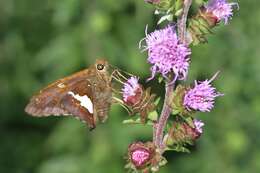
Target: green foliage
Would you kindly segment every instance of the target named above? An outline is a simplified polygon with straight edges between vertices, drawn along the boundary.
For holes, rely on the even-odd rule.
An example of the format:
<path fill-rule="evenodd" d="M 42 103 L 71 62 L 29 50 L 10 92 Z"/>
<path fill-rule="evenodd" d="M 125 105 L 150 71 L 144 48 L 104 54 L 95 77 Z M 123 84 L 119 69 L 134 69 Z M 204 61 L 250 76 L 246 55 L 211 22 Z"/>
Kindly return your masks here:
<path fill-rule="evenodd" d="M 149 71 L 149 66 L 146 62 L 146 54 L 138 51 L 138 41 L 144 37 L 145 24 L 154 25 L 152 6 L 140 0 L 100 0 L 96 1 L 80 0 L 0 0 L 0 125 L 0 172 L 7 173 L 83 173 L 124 172 L 124 159 L 128 144 L 138 139 L 144 140 L 152 138 L 151 128 L 140 125 L 134 126 L 126 126 L 121 123 L 128 116 L 126 111 L 118 106 L 113 106 L 107 124 L 100 125 L 92 132 L 88 132 L 87 128 L 80 122 L 71 118 L 52 117 L 38 119 L 26 115 L 23 110 L 31 95 L 50 82 L 54 80 L 85 68 L 98 57 L 106 57 L 111 63 L 137 75 L 144 79 L 150 76 Z M 220 76 L 214 83 L 225 96 L 217 100 L 215 110 L 207 115 L 203 114 L 195 115 L 206 123 L 205 132 L 195 146 L 191 149 L 191 154 L 177 154 L 173 152 L 165 155 L 169 163 L 161 169 L 161 173 L 172 172 L 185 173 L 189 172 L 212 173 L 253 173 L 260 172 L 260 152 L 259 148 L 260 142 L 259 136 L 260 130 L 260 81 L 259 77 L 260 69 L 259 33 L 260 25 L 259 0 L 253 0 L 248 1 L 240 1 L 240 11 L 236 13 L 228 26 L 218 26 L 208 38 L 209 43 L 193 48 L 192 61 L 189 73 L 190 79 L 203 79 L 208 78 L 218 70 L 222 70 Z M 163 89 L 153 85 L 153 91 L 163 94 Z"/>
<path fill-rule="evenodd" d="M 160 18 L 157 23 L 158 25 L 162 23 L 163 22 L 167 22 L 165 21 L 172 22 L 174 18 L 182 14 L 183 2 L 183 0 L 161 0 L 159 4 L 157 6 L 156 4 L 156 9 L 155 13 L 156 15 L 160 15 Z"/>
<path fill-rule="evenodd" d="M 173 94 L 168 98 L 169 105 L 171 106 L 172 110 L 172 114 L 175 115 L 180 114 L 182 115 L 189 114 L 189 113 L 183 105 L 183 101 L 186 90 L 186 87 L 181 85 L 178 85 L 175 90 Z"/>

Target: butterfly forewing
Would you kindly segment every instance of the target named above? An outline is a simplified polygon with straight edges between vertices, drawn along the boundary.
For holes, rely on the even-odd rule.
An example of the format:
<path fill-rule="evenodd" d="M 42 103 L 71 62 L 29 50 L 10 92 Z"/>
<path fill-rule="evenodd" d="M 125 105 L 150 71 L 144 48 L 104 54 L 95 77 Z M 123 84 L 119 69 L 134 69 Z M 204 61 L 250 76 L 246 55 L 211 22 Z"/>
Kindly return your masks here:
<path fill-rule="evenodd" d="M 45 88 L 43 89 L 37 94 L 31 98 L 30 102 L 25 109 L 26 112 L 34 116 L 38 116 L 59 115 L 65 115 L 69 113 L 69 112 L 63 109 L 60 105 L 60 101 L 67 93 L 67 92 L 73 88 L 73 86 L 76 86 L 78 82 L 83 80 L 86 79 L 86 75 L 88 72 L 88 70 L 84 70 L 68 77 L 58 80 L 49 85 Z"/>
<path fill-rule="evenodd" d="M 109 76 L 105 70 L 97 70 L 97 65 L 106 65 L 107 61 L 97 60 L 96 64 L 87 69 L 80 72 L 74 74 L 70 76 L 56 81 L 40 91 L 37 95 L 33 96 L 26 108 L 25 111 L 29 114 L 40 117 L 42 116 L 57 115 L 72 115 L 88 124 L 89 128 L 94 128 L 98 117 L 103 123 L 106 120 L 109 109 L 110 108 L 112 93 L 110 86 Z"/>

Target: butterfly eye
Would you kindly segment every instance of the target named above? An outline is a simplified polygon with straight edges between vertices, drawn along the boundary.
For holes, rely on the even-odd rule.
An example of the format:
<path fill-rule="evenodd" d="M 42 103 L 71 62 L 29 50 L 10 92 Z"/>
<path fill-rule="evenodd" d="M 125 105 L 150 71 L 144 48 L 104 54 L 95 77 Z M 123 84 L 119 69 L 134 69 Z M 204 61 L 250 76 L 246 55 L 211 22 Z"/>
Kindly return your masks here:
<path fill-rule="evenodd" d="M 97 64 L 97 69 L 99 70 L 103 70 L 104 69 L 104 65 L 102 64 Z"/>

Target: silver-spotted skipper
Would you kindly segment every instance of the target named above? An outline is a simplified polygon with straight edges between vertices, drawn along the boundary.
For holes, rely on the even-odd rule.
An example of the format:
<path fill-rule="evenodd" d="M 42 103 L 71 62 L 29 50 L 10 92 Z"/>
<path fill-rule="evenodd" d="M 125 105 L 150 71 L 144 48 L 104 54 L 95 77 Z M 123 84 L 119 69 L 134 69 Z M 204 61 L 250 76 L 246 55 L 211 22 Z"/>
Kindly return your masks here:
<path fill-rule="evenodd" d="M 90 129 L 94 129 L 98 120 L 103 122 L 107 119 L 107 115 L 109 111 L 111 105 L 112 97 L 111 76 L 109 72 L 109 63 L 105 60 L 96 60 L 96 63 L 88 68 L 72 75 L 56 81 L 52 83 L 42 90 L 37 94 L 31 98 L 30 103 L 26 106 L 25 111 L 33 116 L 40 117 L 44 116 L 57 115 L 57 116 L 62 115 L 64 116 L 71 115 L 87 123 L 87 124 Z"/>

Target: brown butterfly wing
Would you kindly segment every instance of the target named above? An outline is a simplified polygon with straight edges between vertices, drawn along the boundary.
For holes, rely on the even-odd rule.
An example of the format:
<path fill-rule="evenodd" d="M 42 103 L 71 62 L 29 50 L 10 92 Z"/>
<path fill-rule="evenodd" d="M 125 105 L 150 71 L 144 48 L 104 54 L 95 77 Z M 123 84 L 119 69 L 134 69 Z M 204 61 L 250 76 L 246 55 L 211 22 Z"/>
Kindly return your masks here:
<path fill-rule="evenodd" d="M 39 117 L 53 115 L 73 115 L 77 118 L 87 123 L 91 129 L 95 127 L 96 121 L 97 119 L 103 122 L 107 119 L 107 115 L 109 111 L 112 97 L 112 93 L 111 82 L 108 69 L 108 62 L 104 60 L 97 60 L 95 64 L 89 68 L 80 72 L 74 74 L 70 76 L 56 81 L 48 86 L 42 90 L 36 95 L 32 97 L 29 104 L 26 106 L 25 111 L 29 114 Z"/>
<path fill-rule="evenodd" d="M 88 123 L 89 127 L 92 128 L 94 127 L 94 118 L 88 118 L 91 116 L 93 117 L 93 113 L 88 112 L 87 108 L 82 107 L 79 100 L 75 99 L 69 92 L 73 92 L 76 95 L 82 96 L 85 95 L 91 99 L 93 99 L 92 83 L 87 79 L 93 77 L 92 69 L 90 68 L 74 74 L 70 76 L 56 81 L 48 86 L 42 90 L 36 95 L 32 97 L 28 105 L 26 106 L 25 111 L 29 114 L 40 117 L 42 116 L 59 115 L 74 115 L 83 121 Z"/>

